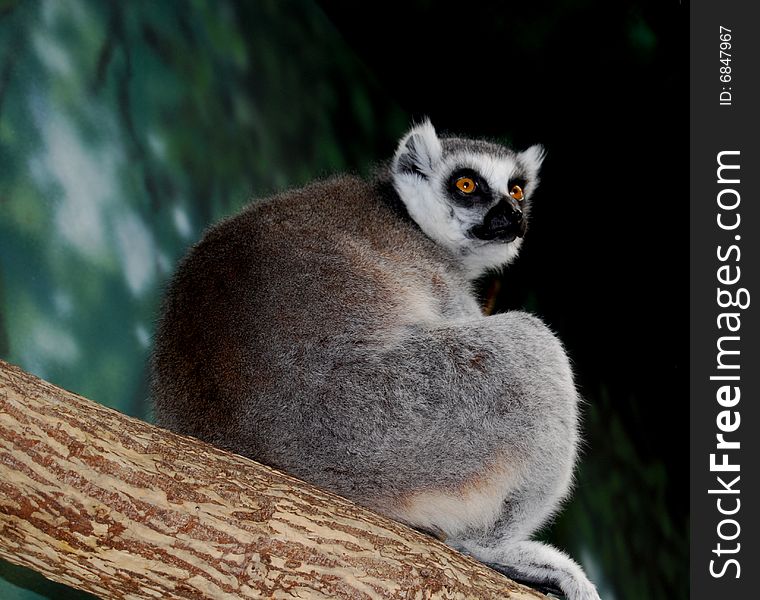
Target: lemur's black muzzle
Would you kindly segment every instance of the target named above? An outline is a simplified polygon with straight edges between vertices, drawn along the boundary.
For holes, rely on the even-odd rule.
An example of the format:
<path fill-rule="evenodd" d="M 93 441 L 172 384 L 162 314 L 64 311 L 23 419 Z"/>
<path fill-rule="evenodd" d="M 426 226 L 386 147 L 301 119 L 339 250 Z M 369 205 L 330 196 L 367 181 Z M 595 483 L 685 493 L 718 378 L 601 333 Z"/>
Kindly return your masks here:
<path fill-rule="evenodd" d="M 516 238 L 524 236 L 526 225 L 521 208 L 513 198 L 501 199 L 498 204 L 488 211 L 481 225 L 475 226 L 471 231 L 474 236 L 482 240 L 511 242 Z"/>

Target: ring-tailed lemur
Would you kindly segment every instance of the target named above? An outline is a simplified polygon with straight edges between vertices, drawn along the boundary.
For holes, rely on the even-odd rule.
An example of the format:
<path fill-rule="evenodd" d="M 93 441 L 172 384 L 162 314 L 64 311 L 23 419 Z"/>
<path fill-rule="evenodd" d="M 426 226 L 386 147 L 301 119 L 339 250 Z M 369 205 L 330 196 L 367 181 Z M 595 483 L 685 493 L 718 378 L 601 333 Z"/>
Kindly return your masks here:
<path fill-rule="evenodd" d="M 342 175 L 253 204 L 239 214 L 211 227 L 180 264 L 165 299 L 153 357 L 153 394 L 157 422 L 283 470 L 417 528 L 438 533 L 447 543 L 518 579 L 546 589 L 559 589 L 571 600 L 598 600 L 597 592 L 578 565 L 560 551 L 528 538 L 555 512 L 570 488 L 578 440 L 578 399 L 567 357 L 560 342 L 538 318 L 518 311 L 484 317 L 471 290 L 471 281 L 489 269 L 503 266 L 515 257 L 522 241 L 544 151 L 537 145 L 519 154 L 500 145 L 475 140 L 439 137 L 427 120 L 402 137 L 393 160 L 370 181 Z"/>

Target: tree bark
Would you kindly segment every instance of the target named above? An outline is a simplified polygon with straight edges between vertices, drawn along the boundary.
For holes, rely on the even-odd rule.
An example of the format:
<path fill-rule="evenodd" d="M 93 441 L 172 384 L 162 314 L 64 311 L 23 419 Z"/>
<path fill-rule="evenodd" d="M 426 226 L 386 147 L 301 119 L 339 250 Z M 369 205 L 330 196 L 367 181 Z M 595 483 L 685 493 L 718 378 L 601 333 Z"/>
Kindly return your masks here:
<path fill-rule="evenodd" d="M 538 599 L 541 595 L 511 581 L 434 540 L 339 497 L 244 458 L 136 420 L 47 383 L 0 360 L 0 557 L 33 569 L 51 579 L 105 598 L 493 598 Z"/>

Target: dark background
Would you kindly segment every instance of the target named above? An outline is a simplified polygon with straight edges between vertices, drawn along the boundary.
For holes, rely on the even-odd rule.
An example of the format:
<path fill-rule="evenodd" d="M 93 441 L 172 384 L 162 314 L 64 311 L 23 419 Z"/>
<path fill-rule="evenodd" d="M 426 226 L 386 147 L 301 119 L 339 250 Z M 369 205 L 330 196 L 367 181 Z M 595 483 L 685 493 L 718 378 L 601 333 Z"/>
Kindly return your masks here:
<path fill-rule="evenodd" d="M 536 312 L 557 331 L 570 353 L 583 397 L 586 442 L 572 502 L 542 537 L 566 549 L 584 565 L 605 599 L 688 598 L 687 277 L 687 9 L 673 2 L 560 1 L 544 3 L 473 1 L 451 4 L 420 0 L 395 3 L 307 1 L 112 3 L 75 0 L 54 4 L 0 0 L 0 355 L 49 380 L 132 414 L 148 418 L 145 363 L 161 288 L 182 253 L 207 224 L 239 208 L 248 199 L 345 169 L 368 173 L 372 162 L 390 157 L 397 139 L 413 119 L 429 115 L 439 132 L 486 137 L 522 148 L 541 142 L 548 152 L 523 253 L 501 278 L 482 281 L 482 294 L 500 310 L 522 307 Z M 62 597 L 68 593 L 22 570 L 1 564 L 0 594 L 3 598 Z"/>

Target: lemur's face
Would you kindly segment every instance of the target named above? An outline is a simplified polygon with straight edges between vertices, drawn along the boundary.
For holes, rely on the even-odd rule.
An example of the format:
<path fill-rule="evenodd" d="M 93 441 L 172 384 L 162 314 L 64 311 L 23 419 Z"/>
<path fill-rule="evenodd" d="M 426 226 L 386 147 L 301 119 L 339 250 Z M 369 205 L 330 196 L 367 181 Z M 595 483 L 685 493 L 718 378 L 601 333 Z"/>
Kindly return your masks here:
<path fill-rule="evenodd" d="M 461 225 L 462 232 L 469 238 L 491 243 L 510 243 L 524 235 L 527 227 L 527 215 L 529 204 L 526 191 L 528 182 L 524 173 L 507 157 L 494 160 L 493 156 L 471 153 L 461 154 L 453 153 L 449 173 L 444 179 L 443 188 L 453 215 Z"/>
<path fill-rule="evenodd" d="M 526 230 L 530 207 L 530 197 L 538 182 L 538 172 L 544 155 L 541 146 L 534 146 L 519 154 L 503 146 L 482 141 L 453 138 L 439 139 L 430 123 L 426 122 L 414 128 L 401 140 L 392 167 L 394 184 L 412 217 L 427 235 L 456 255 L 473 277 L 488 269 L 503 266 L 516 256 Z"/>

